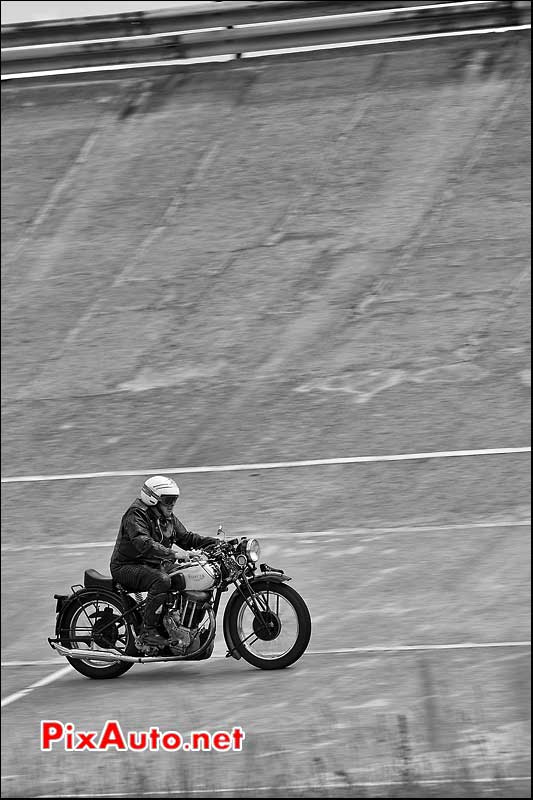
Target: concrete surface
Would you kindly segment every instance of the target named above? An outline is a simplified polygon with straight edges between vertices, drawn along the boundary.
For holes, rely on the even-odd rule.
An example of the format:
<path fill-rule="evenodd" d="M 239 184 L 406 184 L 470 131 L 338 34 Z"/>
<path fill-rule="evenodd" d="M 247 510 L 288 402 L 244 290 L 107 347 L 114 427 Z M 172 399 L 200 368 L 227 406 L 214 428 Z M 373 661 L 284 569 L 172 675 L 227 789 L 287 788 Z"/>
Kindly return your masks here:
<path fill-rule="evenodd" d="M 203 70 L 152 81 L 142 106 L 132 111 L 136 96 L 147 88 L 141 81 L 3 89 L 2 124 L 2 354 L 2 475 L 7 476 L 186 466 L 529 445 L 530 438 L 530 60 L 528 42 L 505 37 L 497 44 L 463 42 L 407 51 Z M 120 680 L 102 686 L 73 673 L 5 707 L 3 763 L 8 791 L 73 792 L 75 775 L 94 770 L 90 791 L 170 787 L 178 768 L 181 787 L 283 785 L 284 781 L 385 780 L 411 773 L 424 776 L 525 776 L 529 769 L 529 650 L 505 648 L 305 657 L 288 672 L 269 674 L 230 660 L 183 666 L 137 666 Z M 529 527 L 516 524 L 530 518 L 530 458 L 523 455 L 182 476 L 179 514 L 191 529 L 211 535 L 222 519 L 229 532 L 282 535 L 264 542 L 265 557 L 288 571 L 313 612 L 312 651 L 379 645 L 529 640 Z M 81 580 L 84 567 L 106 568 L 109 550 L 83 544 L 113 540 L 121 513 L 139 487 L 136 478 L 2 485 L 3 661 L 53 659 L 45 638 L 53 630 L 53 593 Z M 91 730 L 113 715 L 132 729 L 148 722 L 183 730 L 240 724 L 247 730 L 247 756 L 199 753 L 188 761 L 148 752 L 135 762 L 110 755 L 38 753 L 38 721 L 52 716 Z M 40 665 L 4 668 L 4 696 L 18 691 L 57 669 Z M 361 528 L 441 526 L 441 530 L 381 535 Z M 38 550 L 45 544 L 78 543 L 79 550 Z M 296 536 L 305 531 L 331 531 L 329 538 Z"/>

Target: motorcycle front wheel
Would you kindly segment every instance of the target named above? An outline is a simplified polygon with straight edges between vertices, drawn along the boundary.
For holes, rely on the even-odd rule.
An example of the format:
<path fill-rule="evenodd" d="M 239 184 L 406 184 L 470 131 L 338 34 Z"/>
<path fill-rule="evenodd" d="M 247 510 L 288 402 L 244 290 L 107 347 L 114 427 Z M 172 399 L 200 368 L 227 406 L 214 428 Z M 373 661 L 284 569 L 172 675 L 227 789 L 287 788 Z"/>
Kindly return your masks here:
<path fill-rule="evenodd" d="M 298 592 L 282 583 L 267 583 L 261 582 L 247 598 L 239 594 L 234 601 L 229 620 L 229 633 L 236 651 L 249 663 L 261 669 L 282 669 L 291 665 L 301 657 L 308 645 L 311 634 L 311 620 L 308 608 Z"/>
<path fill-rule="evenodd" d="M 133 662 L 113 661 L 101 661 L 90 657 L 93 651 L 111 649 L 129 655 L 137 654 L 134 642 L 134 636 L 130 626 L 122 617 L 124 610 L 119 597 L 101 595 L 96 591 L 88 591 L 82 593 L 77 602 L 70 605 L 66 610 L 60 626 L 61 630 L 60 639 L 64 647 L 87 650 L 87 659 L 66 657 L 72 667 L 85 676 L 94 679 L 109 679 L 121 676 L 133 666 Z"/>

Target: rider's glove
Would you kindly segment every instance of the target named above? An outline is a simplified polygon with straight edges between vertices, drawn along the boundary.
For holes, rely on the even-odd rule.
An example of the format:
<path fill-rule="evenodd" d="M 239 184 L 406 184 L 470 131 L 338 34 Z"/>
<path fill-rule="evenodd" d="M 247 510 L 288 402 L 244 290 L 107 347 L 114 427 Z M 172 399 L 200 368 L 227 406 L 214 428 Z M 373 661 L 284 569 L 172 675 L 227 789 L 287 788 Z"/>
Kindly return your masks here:
<path fill-rule="evenodd" d="M 178 556 L 176 552 L 172 550 L 169 550 L 168 554 L 164 556 L 163 560 L 166 561 L 170 561 L 174 562 L 177 560 Z"/>
<path fill-rule="evenodd" d="M 215 538 L 211 537 L 204 537 L 203 540 L 202 545 L 202 549 L 207 550 L 211 548 L 215 547 L 219 544 L 220 540 L 220 539 Z"/>

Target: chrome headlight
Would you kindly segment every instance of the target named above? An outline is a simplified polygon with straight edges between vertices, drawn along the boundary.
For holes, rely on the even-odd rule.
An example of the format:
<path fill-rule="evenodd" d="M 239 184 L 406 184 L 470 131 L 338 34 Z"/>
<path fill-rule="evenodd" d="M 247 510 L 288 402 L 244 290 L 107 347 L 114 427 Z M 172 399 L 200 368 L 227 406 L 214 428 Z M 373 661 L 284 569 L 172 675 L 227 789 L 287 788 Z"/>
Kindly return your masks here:
<path fill-rule="evenodd" d="M 249 539 L 246 544 L 246 555 L 249 560 L 253 562 L 257 562 L 260 557 L 260 547 L 259 542 L 255 539 Z"/>

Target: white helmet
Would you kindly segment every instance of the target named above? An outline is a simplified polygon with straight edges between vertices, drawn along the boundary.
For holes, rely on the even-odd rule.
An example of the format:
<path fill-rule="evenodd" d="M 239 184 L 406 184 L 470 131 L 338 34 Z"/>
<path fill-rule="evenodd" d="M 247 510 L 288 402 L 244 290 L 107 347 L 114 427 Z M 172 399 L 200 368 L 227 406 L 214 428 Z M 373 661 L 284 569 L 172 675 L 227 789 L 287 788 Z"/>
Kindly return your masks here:
<path fill-rule="evenodd" d="M 170 496 L 178 499 L 180 492 L 178 485 L 170 478 L 163 476 L 153 476 L 146 480 L 141 489 L 140 494 L 140 499 L 149 506 L 154 506 L 160 501 L 163 496 Z"/>

